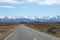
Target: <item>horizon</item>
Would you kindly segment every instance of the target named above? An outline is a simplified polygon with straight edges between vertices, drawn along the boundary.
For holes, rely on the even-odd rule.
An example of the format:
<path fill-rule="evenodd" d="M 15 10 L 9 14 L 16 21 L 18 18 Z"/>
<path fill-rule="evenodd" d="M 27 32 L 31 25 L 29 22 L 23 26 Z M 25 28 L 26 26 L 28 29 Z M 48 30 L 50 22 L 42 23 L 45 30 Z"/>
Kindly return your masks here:
<path fill-rule="evenodd" d="M 0 16 L 0 18 L 34 18 L 32 19 L 37 18 L 56 18 L 60 17 L 60 15 L 55 15 L 57 16 Z"/>
<path fill-rule="evenodd" d="M 45 16 L 0 16 L 0 18 L 9 17 L 55 17 L 60 16 L 60 15 L 49 16 L 43 15 Z"/>

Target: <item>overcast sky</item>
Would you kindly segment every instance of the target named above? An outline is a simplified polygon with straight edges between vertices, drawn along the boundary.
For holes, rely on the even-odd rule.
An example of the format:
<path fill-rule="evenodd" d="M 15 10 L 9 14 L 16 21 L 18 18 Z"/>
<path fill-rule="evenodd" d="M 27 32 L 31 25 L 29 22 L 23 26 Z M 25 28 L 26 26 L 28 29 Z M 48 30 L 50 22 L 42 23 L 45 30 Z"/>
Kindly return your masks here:
<path fill-rule="evenodd" d="M 0 0 L 0 16 L 53 16 L 60 15 L 60 0 Z"/>

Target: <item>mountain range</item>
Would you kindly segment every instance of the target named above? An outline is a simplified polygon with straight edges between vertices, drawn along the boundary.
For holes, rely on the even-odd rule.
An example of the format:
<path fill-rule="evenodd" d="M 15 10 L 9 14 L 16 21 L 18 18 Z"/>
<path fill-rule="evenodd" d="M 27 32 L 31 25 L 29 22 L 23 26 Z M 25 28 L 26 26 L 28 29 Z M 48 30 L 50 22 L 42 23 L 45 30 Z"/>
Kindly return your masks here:
<path fill-rule="evenodd" d="M 0 16 L 0 22 L 60 22 L 60 16 L 39 16 L 41 17 L 33 16 L 18 16 L 20 17 L 16 16 Z"/>

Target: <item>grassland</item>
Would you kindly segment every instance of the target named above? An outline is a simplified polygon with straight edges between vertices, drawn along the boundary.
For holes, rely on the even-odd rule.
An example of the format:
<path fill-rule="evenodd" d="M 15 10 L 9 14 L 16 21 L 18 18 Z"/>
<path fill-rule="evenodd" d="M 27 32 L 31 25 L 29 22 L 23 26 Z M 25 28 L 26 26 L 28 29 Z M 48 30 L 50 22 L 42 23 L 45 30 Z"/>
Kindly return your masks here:
<path fill-rule="evenodd" d="M 25 23 L 22 24 L 26 24 L 28 26 L 41 32 L 47 33 L 47 34 L 55 36 L 60 38 L 60 22 L 29 22 Z"/>
<path fill-rule="evenodd" d="M 0 40 L 3 39 L 13 31 L 17 28 L 16 27 L 21 23 L 14 22 L 16 23 L 10 22 L 0 22 Z"/>
<path fill-rule="evenodd" d="M 24 24 L 30 27 L 31 28 L 32 28 L 41 32 L 47 33 L 47 34 L 55 36 L 60 38 L 60 22 L 22 22 L 24 23 L 20 22 L 22 23 L 14 22 L 16 23 L 10 22 L 0 22 L 0 39 L 3 39 L 16 29 L 18 25 L 23 24 Z"/>

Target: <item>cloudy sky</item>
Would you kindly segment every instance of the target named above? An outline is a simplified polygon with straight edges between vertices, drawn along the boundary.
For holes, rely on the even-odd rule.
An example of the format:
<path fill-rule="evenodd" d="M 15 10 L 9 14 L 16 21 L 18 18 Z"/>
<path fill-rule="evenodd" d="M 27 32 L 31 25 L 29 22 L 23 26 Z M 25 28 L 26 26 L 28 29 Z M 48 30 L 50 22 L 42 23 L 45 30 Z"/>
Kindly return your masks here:
<path fill-rule="evenodd" d="M 60 0 L 0 0 L 0 16 L 53 16 L 60 15 Z"/>

